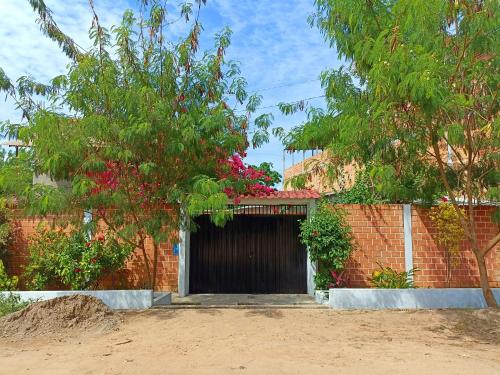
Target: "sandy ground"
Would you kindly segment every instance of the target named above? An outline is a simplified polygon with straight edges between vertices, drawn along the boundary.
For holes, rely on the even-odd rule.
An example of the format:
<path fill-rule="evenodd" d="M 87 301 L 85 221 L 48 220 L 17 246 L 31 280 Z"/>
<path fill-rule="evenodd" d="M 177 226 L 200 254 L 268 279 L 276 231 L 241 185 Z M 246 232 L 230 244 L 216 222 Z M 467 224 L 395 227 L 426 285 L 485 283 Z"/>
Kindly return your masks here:
<path fill-rule="evenodd" d="M 123 314 L 124 321 L 119 330 L 100 336 L 82 336 L 75 332 L 73 336 L 15 340 L 0 339 L 0 374 L 145 374 L 414 374 L 474 374 L 479 375 L 500 374 L 500 311 L 417 311 L 341 312 L 319 309 L 210 309 L 184 310 L 155 310 Z"/>

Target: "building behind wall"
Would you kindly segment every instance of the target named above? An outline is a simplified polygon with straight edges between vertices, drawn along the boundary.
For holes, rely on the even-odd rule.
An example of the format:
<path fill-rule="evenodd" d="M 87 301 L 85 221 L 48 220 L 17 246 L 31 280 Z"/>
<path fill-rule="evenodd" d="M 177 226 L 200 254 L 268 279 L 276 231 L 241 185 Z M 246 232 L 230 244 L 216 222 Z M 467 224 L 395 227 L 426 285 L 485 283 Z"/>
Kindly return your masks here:
<path fill-rule="evenodd" d="M 292 180 L 300 176 L 304 176 L 306 180 L 305 188 L 315 190 L 323 194 L 329 194 L 344 189 L 348 189 L 354 184 L 356 175 L 359 168 L 353 163 L 342 168 L 338 172 L 337 177 L 333 181 L 328 175 L 326 164 L 330 162 L 330 156 L 328 152 L 324 151 L 304 159 L 284 170 L 284 190 L 289 191 L 294 190 Z"/>

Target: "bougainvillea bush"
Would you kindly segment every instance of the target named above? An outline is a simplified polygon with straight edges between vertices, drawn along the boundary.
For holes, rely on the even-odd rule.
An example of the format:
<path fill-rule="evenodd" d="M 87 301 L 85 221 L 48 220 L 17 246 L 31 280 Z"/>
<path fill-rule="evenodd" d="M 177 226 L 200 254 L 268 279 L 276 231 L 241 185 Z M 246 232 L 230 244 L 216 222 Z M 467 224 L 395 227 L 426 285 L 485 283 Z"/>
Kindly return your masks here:
<path fill-rule="evenodd" d="M 258 197 L 266 196 L 273 192 L 275 189 L 268 184 L 272 181 L 272 177 L 267 174 L 266 171 L 259 169 L 253 166 L 246 166 L 239 154 L 234 154 L 229 159 L 220 161 L 220 168 L 217 174 L 231 183 L 223 190 L 229 198 L 233 198 L 235 204 L 239 203 L 241 194 L 251 195 Z"/>
<path fill-rule="evenodd" d="M 317 262 L 318 266 L 317 272 L 315 276 L 316 289 L 326 289 L 333 285 L 335 287 L 346 286 L 347 279 L 343 277 L 340 278 L 343 282 L 339 284 L 339 276 L 344 268 L 345 264 L 354 248 L 352 238 L 351 228 L 346 221 L 345 216 L 345 212 L 340 209 L 336 208 L 327 202 L 321 202 L 311 218 L 302 222 L 300 237 L 302 243 L 307 246 L 310 258 L 312 262 Z"/>
<path fill-rule="evenodd" d="M 42 229 L 30 240 L 29 251 L 29 261 L 24 275 L 30 288 L 37 290 L 41 290 L 51 286 L 62 286 L 77 290 L 96 288 L 103 277 L 110 273 L 123 267 L 125 262 L 134 249 L 131 245 L 121 243 L 111 234 L 100 234 L 89 240 L 87 234 L 77 231 L 68 234 L 60 230 L 52 230 Z"/>
<path fill-rule="evenodd" d="M 236 155 L 243 155 L 250 145 L 255 147 L 265 141 L 271 115 L 264 114 L 252 119 L 252 114 L 259 105 L 262 98 L 246 93 L 246 80 L 241 76 L 238 64 L 225 58 L 230 43 L 231 31 L 226 29 L 215 35 L 214 47 L 205 52 L 199 51 L 202 27 L 195 15 L 201 13 L 204 1 L 197 1 L 196 9 L 188 2 L 178 11 L 162 2 L 141 0 L 138 14 L 129 10 L 124 13 L 121 23 L 108 29 L 101 23 L 92 1 L 88 2 L 94 15 L 89 35 L 94 45 L 84 51 L 56 25 L 51 13 L 42 0 L 34 0 L 29 2 L 38 16 L 42 32 L 60 45 L 71 61 L 67 72 L 46 84 L 36 82 L 30 77 L 20 77 L 16 86 L 0 69 L 0 88 L 16 99 L 26 121 L 19 125 L 6 126 L 6 130 L 33 146 L 33 164 L 37 173 L 68 182 L 57 187 L 36 185 L 22 192 L 19 202 L 24 203 L 29 214 L 70 214 L 73 226 L 81 223 L 81 211 L 93 214 L 86 230 L 94 231 L 100 221 L 121 240 L 140 250 L 150 288 L 155 287 L 159 243 L 170 240 L 171 233 L 182 225 L 189 225 L 192 217 L 208 210 L 215 224 L 223 225 L 230 215 L 225 208 L 230 199 L 246 193 L 261 194 L 268 190 L 258 182 L 264 177 L 246 168 L 248 174 L 236 175 L 220 166 L 232 164 Z M 178 42 L 166 39 L 173 22 L 186 22 L 189 27 L 185 37 Z M 152 238 L 153 250 L 146 248 L 146 238 Z"/>

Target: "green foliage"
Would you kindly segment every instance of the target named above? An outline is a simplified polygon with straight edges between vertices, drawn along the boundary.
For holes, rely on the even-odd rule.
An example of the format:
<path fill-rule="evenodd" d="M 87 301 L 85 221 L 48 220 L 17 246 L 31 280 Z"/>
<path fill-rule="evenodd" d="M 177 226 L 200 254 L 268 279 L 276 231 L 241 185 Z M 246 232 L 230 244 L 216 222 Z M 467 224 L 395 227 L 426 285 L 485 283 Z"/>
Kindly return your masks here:
<path fill-rule="evenodd" d="M 438 244 L 444 247 L 451 259 L 451 264 L 455 266 L 460 254 L 460 245 L 465 237 L 465 232 L 460 220 L 459 215 L 451 204 L 446 202 L 440 202 L 438 205 L 431 208 L 429 216 L 436 227 L 437 231 L 437 235 L 436 239 Z"/>
<path fill-rule="evenodd" d="M 0 206 L 2 207 L 22 204 L 21 199 L 23 199 L 23 193 L 32 185 L 33 169 L 31 161 L 31 152 L 20 149 L 17 156 L 15 153 L 10 153 L 0 152 Z M 0 222 L 4 222 L 6 220 L 0 220 Z"/>
<path fill-rule="evenodd" d="M 8 217 L 7 210 L 4 208 L 0 208 L 0 260 L 6 264 L 9 247 L 12 241 L 13 236 L 11 223 Z"/>
<path fill-rule="evenodd" d="M 466 196 L 479 200 L 495 199 L 499 179 L 500 161 L 498 157 L 499 123 L 497 116 L 499 111 L 498 89 L 500 54 L 497 32 L 500 26 L 499 1 L 458 1 L 454 2 L 399 0 L 389 2 L 356 0 L 315 0 L 316 12 L 309 20 L 312 25 L 317 27 L 348 65 L 336 70 L 326 71 L 320 76 L 327 100 L 327 111 L 308 108 L 308 120 L 283 138 L 286 146 L 297 149 L 317 147 L 330 151 L 333 167 L 348 165 L 354 161 L 361 165 L 372 165 L 368 170 L 378 191 L 393 202 L 411 202 L 419 199 L 429 203 L 436 193 L 446 191 L 447 196 L 460 195 L 467 190 Z M 446 153 L 448 143 L 453 155 L 453 163 L 448 163 Z M 469 159 L 463 155 L 476 155 Z"/>
<path fill-rule="evenodd" d="M 24 278 L 27 282 L 27 286 L 31 289 L 38 290 L 42 290 L 49 286 L 56 285 L 60 282 L 57 272 L 59 265 L 58 256 L 64 251 L 64 247 L 68 237 L 61 231 L 45 230 L 40 229 L 34 237 L 30 239 L 29 248 L 29 260 L 25 269 Z"/>
<path fill-rule="evenodd" d="M 4 265 L 2 260 L 0 260 L 0 291 L 10 291 L 15 290 L 17 289 L 18 281 L 19 281 L 17 276 L 8 277 L 7 271 Z"/>
<path fill-rule="evenodd" d="M 31 302 L 27 301 L 22 302 L 20 296 L 16 294 L 11 293 L 5 297 L 3 294 L 0 294 L 0 317 L 4 316 L 11 313 L 21 310 L 28 306 Z"/>
<path fill-rule="evenodd" d="M 315 286 L 316 290 L 327 290 L 332 282 L 332 277 L 329 271 L 326 267 L 323 266 L 318 268 L 317 271 L 314 277 Z"/>
<path fill-rule="evenodd" d="M 319 269 L 315 278 L 316 287 L 319 289 L 326 289 L 333 280 L 329 270 L 341 271 L 344 267 L 345 263 L 348 259 L 354 248 L 352 241 L 351 228 L 347 223 L 345 217 L 345 212 L 325 202 L 321 202 L 312 216 L 309 220 L 304 220 L 301 224 L 300 240 L 308 249 L 311 262 L 317 262 Z"/>
<path fill-rule="evenodd" d="M 380 270 L 376 270 L 372 273 L 372 277 L 370 281 L 374 287 L 380 288 L 397 289 L 414 288 L 413 280 L 413 276 L 418 270 L 417 268 L 413 268 L 407 272 L 406 271 L 400 272 L 396 271 L 389 267 L 384 266 L 378 263 Z"/>
<path fill-rule="evenodd" d="M 438 193 L 445 191 L 458 215 L 482 271 L 482 287 L 489 306 L 497 305 L 485 276 L 484 257 L 500 240 L 498 230 L 486 243 L 478 240 L 472 202 L 498 199 L 500 160 L 499 156 L 500 134 L 498 83 L 500 79 L 500 44 L 498 40 L 500 2 L 496 0 L 449 1 L 397 0 L 315 0 L 316 12 L 309 18 L 310 24 L 317 27 L 345 64 L 341 68 L 324 72 L 321 77 L 327 103 L 325 114 L 312 118 L 291 133 L 286 143 L 303 147 L 311 144 L 329 151 L 334 169 L 354 163 L 361 166 L 371 165 L 370 173 L 378 190 L 395 202 L 429 201 Z M 468 202 L 466 215 L 462 214 L 458 200 L 463 198 Z M 283 107 L 284 114 L 301 108 Z M 314 133 L 327 135 L 323 138 L 314 137 Z M 500 207 L 494 217 L 499 218 Z"/>
<path fill-rule="evenodd" d="M 123 267 L 126 260 L 133 251 L 133 247 L 127 244 L 121 244 L 112 236 L 99 235 L 95 240 L 88 240 L 82 232 L 75 232 L 68 235 L 61 231 L 45 230 L 40 230 L 36 236 L 31 240 L 29 248 L 30 254 L 30 261 L 26 268 L 25 276 L 30 287 L 36 290 L 42 290 L 48 286 L 61 284 L 75 290 L 89 289 L 96 286 L 100 279 L 107 274 Z"/>
<path fill-rule="evenodd" d="M 265 176 L 269 177 L 269 179 L 267 178 L 263 178 L 260 182 L 265 185 L 268 186 L 272 187 L 280 183 L 281 181 L 281 177 L 280 173 L 273 169 L 273 163 L 265 162 L 260 163 L 262 164 L 256 165 L 250 165 L 249 167 L 253 168 L 253 169 L 265 172 Z"/>
<path fill-rule="evenodd" d="M 435 237 L 436 242 L 445 249 L 446 269 L 447 273 L 446 275 L 448 284 L 450 284 L 452 275 L 451 268 L 458 266 L 460 259 L 461 245 L 465 238 L 465 231 L 458 214 L 453 205 L 447 202 L 440 202 L 438 206 L 433 206 L 430 211 L 429 217 L 435 226 L 437 230 Z M 462 208 L 462 215 L 465 215 L 465 211 Z"/>
<path fill-rule="evenodd" d="M 357 171 L 354 184 L 348 189 L 341 190 L 333 196 L 332 201 L 336 203 L 347 204 L 374 204 L 383 203 L 385 200 L 381 198 L 381 193 L 377 192 L 374 187 L 369 175 L 365 170 Z"/>
<path fill-rule="evenodd" d="M 99 23 L 100 18 L 95 13 L 89 35 L 95 45 L 85 52 L 57 27 L 51 13 L 42 0 L 29 0 L 39 17 L 42 30 L 48 37 L 57 42 L 71 60 L 66 73 L 43 85 L 28 77 L 21 77 L 15 86 L 0 70 L 0 87 L 17 102 L 27 122 L 20 125 L 4 123 L 3 132 L 33 146 L 30 160 L 35 172 L 57 181 L 67 181 L 57 187 L 36 184 L 17 191 L 29 214 L 65 214 L 75 225 L 80 219 L 75 212 L 92 211 L 94 227 L 100 219 L 122 240 L 141 249 L 147 236 L 152 238 L 156 246 L 167 239 L 173 229 L 184 223 L 181 213 L 193 216 L 208 209 L 213 213 L 212 217 L 218 224 L 223 221 L 227 199 L 222 192 L 229 187 L 238 188 L 237 183 L 217 175 L 221 163 L 236 153 L 243 154 L 250 143 L 257 147 L 267 140 L 267 130 L 272 119 L 271 114 L 262 114 L 250 124 L 249 117 L 259 105 L 261 97 L 246 93 L 246 81 L 240 74 L 240 66 L 226 57 L 232 32 L 226 28 L 216 35 L 213 48 L 204 53 L 198 50 L 202 27 L 197 17 L 191 17 L 192 7 L 189 3 L 181 6 L 179 20 L 188 22 L 187 34 L 177 42 L 167 40 L 169 23 L 165 17 L 175 10 L 159 1 L 143 2 L 138 15 L 126 10 L 120 24 L 107 29 Z M 151 287 L 155 282 L 147 257 L 144 261 Z M 234 109 L 237 104 L 247 109 L 246 113 Z M 205 1 L 198 1 L 198 10 Z"/>

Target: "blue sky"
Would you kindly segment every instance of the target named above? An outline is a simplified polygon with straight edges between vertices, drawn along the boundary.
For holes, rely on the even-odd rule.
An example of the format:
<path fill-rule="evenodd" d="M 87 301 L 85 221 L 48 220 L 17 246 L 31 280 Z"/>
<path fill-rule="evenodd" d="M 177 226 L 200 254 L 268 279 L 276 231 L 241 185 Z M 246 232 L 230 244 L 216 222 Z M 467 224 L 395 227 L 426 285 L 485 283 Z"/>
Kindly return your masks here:
<path fill-rule="evenodd" d="M 322 70 L 339 66 L 336 52 L 327 46 L 318 30 L 307 25 L 307 16 L 313 12 L 313 0 L 207 0 L 207 5 L 201 9 L 200 20 L 203 26 L 202 47 L 210 48 L 214 34 L 227 25 L 233 30 L 232 43 L 228 51 L 228 58 L 240 61 L 243 76 L 247 79 L 249 91 L 265 89 L 259 92 L 263 97 L 262 108 L 282 102 L 290 102 L 323 94 L 318 78 Z M 42 35 L 27 0 L 0 0 L 0 7 L 0 65 L 12 79 L 28 73 L 41 82 L 63 73 L 69 61 L 58 49 L 57 45 Z M 88 34 L 91 18 L 87 0 L 46 0 L 47 6 L 53 10 L 55 20 L 63 30 L 84 47 L 89 45 Z M 94 0 L 102 23 L 108 27 L 119 22 L 124 9 L 137 7 L 135 0 Z M 278 171 L 282 172 L 282 146 L 278 139 L 271 139 L 270 143 L 256 150 L 250 150 L 246 161 L 253 164 L 268 161 L 272 162 Z M 261 110 L 260 113 L 274 113 L 274 125 L 290 128 L 301 123 L 305 118 L 304 112 L 285 117 L 280 114 L 277 107 Z M 20 121 L 20 113 L 14 110 L 12 101 L 0 102 L 0 120 Z M 169 37 L 175 40 L 185 34 L 187 26 L 180 21 L 172 25 Z M 325 106 L 322 98 L 310 101 L 312 105 Z M 287 155 L 286 167 L 292 165 L 292 156 Z M 302 154 L 296 154 L 295 161 L 300 160 Z M 173 13 L 169 16 L 173 19 L 178 15 Z M 179 1 L 173 1 L 174 6 Z"/>

